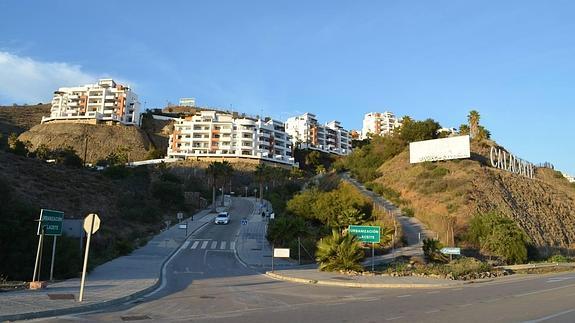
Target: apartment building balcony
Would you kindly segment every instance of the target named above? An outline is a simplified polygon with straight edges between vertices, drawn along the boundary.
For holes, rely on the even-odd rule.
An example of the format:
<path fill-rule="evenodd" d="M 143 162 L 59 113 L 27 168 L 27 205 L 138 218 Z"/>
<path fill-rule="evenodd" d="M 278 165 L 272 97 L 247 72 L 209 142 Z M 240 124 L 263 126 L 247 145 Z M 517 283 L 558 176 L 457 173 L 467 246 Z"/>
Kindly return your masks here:
<path fill-rule="evenodd" d="M 104 105 L 106 107 L 115 107 L 116 105 L 115 103 L 111 102 L 105 102 Z"/>

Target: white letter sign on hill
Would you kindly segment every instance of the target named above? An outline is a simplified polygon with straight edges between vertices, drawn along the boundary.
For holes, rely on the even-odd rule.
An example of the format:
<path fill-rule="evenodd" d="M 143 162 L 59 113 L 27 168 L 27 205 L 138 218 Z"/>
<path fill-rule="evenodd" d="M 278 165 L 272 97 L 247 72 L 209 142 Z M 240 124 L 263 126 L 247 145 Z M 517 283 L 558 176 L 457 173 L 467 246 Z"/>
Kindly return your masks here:
<path fill-rule="evenodd" d="M 524 176 L 528 178 L 533 178 L 535 166 L 531 163 L 528 162 L 509 153 L 502 149 L 497 148 L 492 146 L 490 153 L 490 160 L 493 167 Z"/>
<path fill-rule="evenodd" d="M 470 146 L 469 135 L 461 136 L 446 138 L 429 140 L 410 143 L 410 163 L 419 163 L 429 161 L 435 161 L 456 159 L 469 158 L 470 156 Z"/>

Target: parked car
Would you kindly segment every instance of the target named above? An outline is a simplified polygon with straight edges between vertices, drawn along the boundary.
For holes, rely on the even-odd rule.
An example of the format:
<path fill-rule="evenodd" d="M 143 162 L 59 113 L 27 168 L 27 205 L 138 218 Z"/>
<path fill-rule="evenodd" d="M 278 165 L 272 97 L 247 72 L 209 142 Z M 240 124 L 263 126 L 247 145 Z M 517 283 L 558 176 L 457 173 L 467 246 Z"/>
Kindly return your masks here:
<path fill-rule="evenodd" d="M 217 224 L 228 224 L 230 220 L 228 212 L 220 212 L 216 217 L 214 223 Z"/>

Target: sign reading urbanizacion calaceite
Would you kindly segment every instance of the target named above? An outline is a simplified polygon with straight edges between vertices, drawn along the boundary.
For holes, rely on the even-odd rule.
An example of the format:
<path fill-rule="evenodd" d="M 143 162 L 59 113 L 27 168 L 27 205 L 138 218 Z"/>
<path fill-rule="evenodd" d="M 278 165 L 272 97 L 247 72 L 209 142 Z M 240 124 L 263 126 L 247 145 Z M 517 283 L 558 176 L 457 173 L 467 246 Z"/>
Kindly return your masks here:
<path fill-rule="evenodd" d="M 492 166 L 506 171 L 524 176 L 528 178 L 534 178 L 534 173 L 535 167 L 533 164 L 515 156 L 513 154 L 509 153 L 502 149 L 497 148 L 492 146 L 490 153 L 490 161 Z"/>

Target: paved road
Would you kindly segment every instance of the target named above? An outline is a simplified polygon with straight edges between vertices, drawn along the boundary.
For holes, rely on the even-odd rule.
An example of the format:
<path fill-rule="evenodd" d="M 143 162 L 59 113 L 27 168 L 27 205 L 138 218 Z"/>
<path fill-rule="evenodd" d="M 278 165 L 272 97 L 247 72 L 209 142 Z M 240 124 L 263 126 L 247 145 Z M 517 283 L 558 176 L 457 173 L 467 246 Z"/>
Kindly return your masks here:
<path fill-rule="evenodd" d="M 189 239 L 186 246 L 167 268 L 167 286 L 159 292 L 136 302 L 101 312 L 67 316 L 41 320 L 54 322 L 77 321 L 101 321 L 116 322 L 130 320 L 177 322 L 309 322 L 383 322 L 392 321 L 415 322 L 423 321 L 436 322 L 502 322 L 546 319 L 550 322 L 575 322 L 575 273 L 541 276 L 519 279 L 513 278 L 491 283 L 474 284 L 459 288 L 435 290 L 385 289 L 362 289 L 305 285 L 273 280 L 241 265 L 235 256 L 233 243 L 239 231 L 241 217 L 252 212 L 253 202 L 237 198 L 231 211 L 232 221 L 228 226 L 209 224 L 205 229 Z"/>
<path fill-rule="evenodd" d="M 417 219 L 401 215 L 401 210 L 393 204 L 374 192 L 368 190 L 359 182 L 351 177 L 349 173 L 342 173 L 340 177 L 358 188 L 363 194 L 373 200 L 377 204 L 394 215 L 401 226 L 405 238 L 408 246 L 418 245 L 424 238 L 435 238 L 435 233 L 426 228 L 424 224 Z"/>

